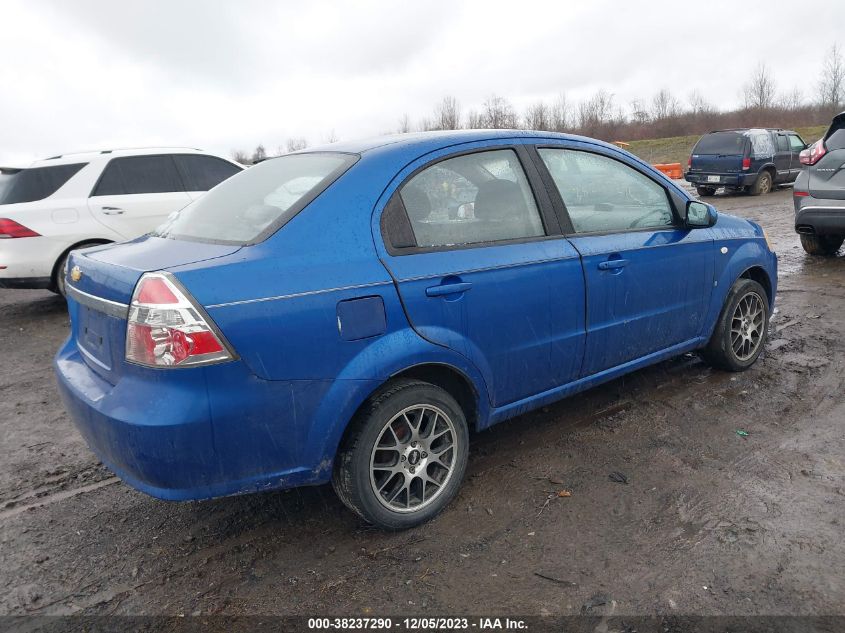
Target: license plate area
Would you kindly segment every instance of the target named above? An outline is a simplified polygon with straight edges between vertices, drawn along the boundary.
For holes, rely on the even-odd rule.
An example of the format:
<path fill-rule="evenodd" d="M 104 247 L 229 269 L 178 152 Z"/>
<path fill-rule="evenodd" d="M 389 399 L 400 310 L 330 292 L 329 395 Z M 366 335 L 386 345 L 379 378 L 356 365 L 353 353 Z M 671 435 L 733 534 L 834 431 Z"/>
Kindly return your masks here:
<path fill-rule="evenodd" d="M 721 177 L 717 175 L 709 175 L 707 178 L 707 182 L 712 183 L 717 183 L 721 182 Z"/>
<path fill-rule="evenodd" d="M 79 325 L 77 335 L 79 345 L 87 360 L 94 363 L 106 371 L 111 371 L 111 350 L 109 332 L 109 317 L 103 313 L 92 309 L 86 306 L 79 306 Z"/>

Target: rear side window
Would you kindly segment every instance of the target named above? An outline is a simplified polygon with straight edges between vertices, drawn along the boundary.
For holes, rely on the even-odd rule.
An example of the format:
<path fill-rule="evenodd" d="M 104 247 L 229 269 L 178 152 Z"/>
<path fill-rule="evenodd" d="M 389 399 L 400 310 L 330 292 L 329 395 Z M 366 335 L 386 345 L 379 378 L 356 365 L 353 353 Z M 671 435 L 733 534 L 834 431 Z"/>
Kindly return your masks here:
<path fill-rule="evenodd" d="M 0 188 L 0 204 L 10 204 L 30 202 L 44 199 L 53 194 L 87 164 L 85 163 L 73 164 L 25 169 L 4 176 L 4 181 Z"/>
<path fill-rule="evenodd" d="M 789 151 L 790 149 L 787 139 L 786 135 L 777 135 L 777 150 L 780 152 Z"/>
<path fill-rule="evenodd" d="M 164 237 L 221 243 L 243 244 L 261 240 L 285 224 L 345 172 L 358 159 L 355 155 L 330 152 L 288 155 L 264 161 L 221 183 L 204 196 L 173 215 L 154 234 Z"/>
<path fill-rule="evenodd" d="M 207 191 L 226 179 L 242 170 L 233 164 L 216 157 L 203 155 L 188 155 L 178 155 L 174 157 L 181 171 L 188 191 Z"/>
<path fill-rule="evenodd" d="M 755 158 L 766 158 L 774 155 L 775 149 L 771 134 L 764 132 L 753 132 L 748 134 L 748 136 L 751 142 L 752 152 L 752 156 Z"/>
<path fill-rule="evenodd" d="M 494 150 L 460 156 L 439 162 L 413 176 L 400 190 L 400 195 L 410 221 L 417 247 L 441 247 L 536 237 L 545 235 L 541 219 L 527 179 L 515 152 L 511 150 Z"/>
<path fill-rule="evenodd" d="M 172 155 L 160 155 L 158 156 L 138 156 L 115 158 L 109 162 L 92 194 L 94 196 L 162 193 L 186 191 L 177 170 Z"/>
<path fill-rule="evenodd" d="M 845 125 L 832 133 L 825 141 L 825 145 L 830 151 L 845 149 Z"/>
<path fill-rule="evenodd" d="M 715 132 L 702 137 L 696 145 L 692 154 L 717 155 L 743 155 L 746 147 L 746 137 L 742 134 L 735 132 Z"/>

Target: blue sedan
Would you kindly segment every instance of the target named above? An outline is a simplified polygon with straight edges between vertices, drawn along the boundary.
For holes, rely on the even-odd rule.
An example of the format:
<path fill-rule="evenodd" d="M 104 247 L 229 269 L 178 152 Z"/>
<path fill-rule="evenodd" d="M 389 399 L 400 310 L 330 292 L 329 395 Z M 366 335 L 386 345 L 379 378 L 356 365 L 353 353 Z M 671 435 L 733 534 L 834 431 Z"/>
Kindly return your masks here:
<path fill-rule="evenodd" d="M 661 360 L 695 350 L 711 365 L 738 372 L 751 366 L 763 350 L 776 290 L 777 259 L 760 227 L 695 200 L 641 160 L 611 145 L 578 136 L 516 131 L 465 131 L 385 137 L 286 155 L 262 163 L 222 183 L 150 235 L 131 242 L 76 251 L 68 264 L 67 290 L 72 329 L 55 362 L 61 394 L 79 430 L 101 460 L 131 486 L 161 499 L 187 500 L 330 482 L 344 503 L 369 522 L 388 529 L 408 528 L 434 517 L 456 495 L 467 464 L 469 427 L 479 430 Z"/>

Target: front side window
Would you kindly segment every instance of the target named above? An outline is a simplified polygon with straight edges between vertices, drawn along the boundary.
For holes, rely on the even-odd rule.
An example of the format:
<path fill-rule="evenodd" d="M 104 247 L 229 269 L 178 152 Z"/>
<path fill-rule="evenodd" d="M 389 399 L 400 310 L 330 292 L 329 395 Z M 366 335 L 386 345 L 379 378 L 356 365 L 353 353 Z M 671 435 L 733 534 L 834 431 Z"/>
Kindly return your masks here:
<path fill-rule="evenodd" d="M 171 216 L 167 222 L 156 231 L 156 235 L 168 238 L 241 244 L 256 241 L 265 233 L 279 228 L 331 184 L 355 162 L 358 157 L 348 154 L 326 152 L 288 155 L 264 161 L 223 182 L 196 201 Z"/>
<path fill-rule="evenodd" d="M 185 179 L 186 187 L 189 191 L 207 191 L 231 176 L 241 171 L 237 166 L 219 158 L 211 156 L 186 154 L 187 155 L 178 155 L 174 157 L 178 164 Z"/>
<path fill-rule="evenodd" d="M 415 175 L 400 189 L 400 195 L 412 227 L 417 247 L 444 247 L 536 237 L 545 235 L 541 218 L 527 179 L 515 152 L 509 149 L 487 151 L 464 155 L 438 162 Z"/>
<path fill-rule="evenodd" d="M 538 151 L 561 195 L 576 233 L 615 232 L 648 228 L 660 228 L 674 226 L 675 219 L 667 193 L 663 187 L 643 174 L 619 161 L 594 153 L 564 149 L 545 148 Z"/>
<path fill-rule="evenodd" d="M 138 156 L 115 158 L 108 163 L 92 195 L 97 196 L 164 193 L 186 191 L 176 168 L 172 155 L 162 156 Z"/>
<path fill-rule="evenodd" d="M 0 204 L 12 204 L 30 202 L 45 199 L 57 191 L 73 176 L 87 164 L 85 163 L 23 169 L 4 172 L 0 184 Z"/>
<path fill-rule="evenodd" d="M 805 144 L 799 136 L 795 135 L 789 135 L 788 140 L 790 145 L 790 149 L 795 152 L 799 152 L 805 149 Z"/>

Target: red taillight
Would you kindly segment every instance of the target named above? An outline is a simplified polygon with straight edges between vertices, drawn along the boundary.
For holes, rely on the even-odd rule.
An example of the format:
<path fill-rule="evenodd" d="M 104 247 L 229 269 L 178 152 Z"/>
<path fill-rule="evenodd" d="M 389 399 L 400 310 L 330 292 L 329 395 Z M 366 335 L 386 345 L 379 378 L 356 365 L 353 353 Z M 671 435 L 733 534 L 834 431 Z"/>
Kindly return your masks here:
<path fill-rule="evenodd" d="M 691 155 L 688 159 L 688 168 L 691 168 L 692 157 Z"/>
<path fill-rule="evenodd" d="M 13 220 L 5 218 L 0 218 L 0 238 L 13 238 L 34 237 L 41 236 L 38 233 L 24 226 Z"/>
<path fill-rule="evenodd" d="M 749 157 L 745 157 L 742 161 L 742 170 L 749 170 L 751 167 L 751 160 Z"/>
<path fill-rule="evenodd" d="M 146 273 L 136 287 L 130 307 L 126 341 L 126 360 L 151 367 L 191 366 L 227 361 L 233 358 L 201 308 L 165 273 Z"/>
<path fill-rule="evenodd" d="M 827 152 L 827 150 L 824 144 L 823 139 L 819 139 L 818 141 L 808 148 L 800 152 L 799 157 L 800 163 L 806 165 L 813 165 L 819 161 Z"/>
<path fill-rule="evenodd" d="M 805 191 L 800 191 L 794 190 L 793 192 L 793 196 L 796 197 L 809 197 L 809 192 Z"/>

